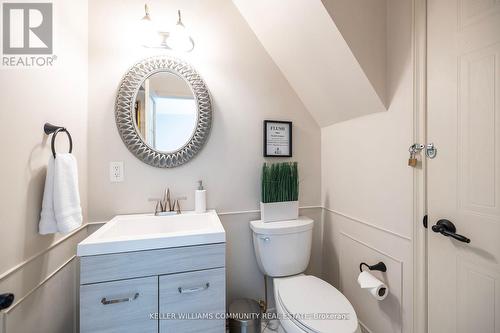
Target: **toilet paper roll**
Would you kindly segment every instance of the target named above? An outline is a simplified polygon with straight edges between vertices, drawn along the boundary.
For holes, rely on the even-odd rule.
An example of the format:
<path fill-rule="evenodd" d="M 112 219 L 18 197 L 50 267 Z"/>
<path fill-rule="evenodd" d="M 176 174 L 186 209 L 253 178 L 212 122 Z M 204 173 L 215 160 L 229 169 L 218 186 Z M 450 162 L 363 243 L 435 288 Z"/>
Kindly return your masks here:
<path fill-rule="evenodd" d="M 380 301 L 385 299 L 388 295 L 389 291 L 388 287 L 381 281 L 374 276 L 368 271 L 364 271 L 359 274 L 358 279 L 359 286 L 363 289 L 368 289 L 372 296 L 376 299 Z"/>

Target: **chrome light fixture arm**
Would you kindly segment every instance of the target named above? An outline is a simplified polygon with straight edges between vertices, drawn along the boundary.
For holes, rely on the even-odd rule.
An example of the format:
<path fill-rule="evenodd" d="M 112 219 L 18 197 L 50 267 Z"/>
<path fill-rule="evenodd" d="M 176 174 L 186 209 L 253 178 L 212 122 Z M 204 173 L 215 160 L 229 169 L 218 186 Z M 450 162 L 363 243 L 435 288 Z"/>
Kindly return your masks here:
<path fill-rule="evenodd" d="M 155 32 L 160 36 L 158 45 L 144 45 L 145 47 L 152 48 L 156 48 L 167 49 L 175 51 L 179 51 L 190 52 L 194 49 L 195 43 L 192 37 L 185 32 L 186 28 L 182 21 L 181 11 L 178 9 L 178 19 L 176 25 L 176 30 L 183 30 L 182 36 L 174 36 L 176 32 L 163 31 L 159 30 Z M 184 39 L 183 43 L 186 43 L 183 45 L 190 45 L 187 48 L 177 49 L 168 44 L 170 38 Z M 149 8 L 147 4 L 145 4 L 145 14 L 141 20 L 151 24 L 152 20 L 150 15 Z"/>

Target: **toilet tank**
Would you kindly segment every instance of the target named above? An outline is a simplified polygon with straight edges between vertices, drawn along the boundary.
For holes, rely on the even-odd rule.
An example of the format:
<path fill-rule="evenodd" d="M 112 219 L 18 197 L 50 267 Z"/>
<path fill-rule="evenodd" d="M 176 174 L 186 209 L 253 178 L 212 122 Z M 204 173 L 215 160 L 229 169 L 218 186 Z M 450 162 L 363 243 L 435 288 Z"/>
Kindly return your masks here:
<path fill-rule="evenodd" d="M 250 227 L 253 233 L 253 241 L 256 258 L 260 269 L 264 274 L 273 277 L 277 277 L 295 275 L 304 272 L 308 265 L 310 259 L 312 238 L 313 220 L 307 217 L 300 216 L 297 220 L 293 220 L 265 223 L 259 220 L 250 222 Z"/>

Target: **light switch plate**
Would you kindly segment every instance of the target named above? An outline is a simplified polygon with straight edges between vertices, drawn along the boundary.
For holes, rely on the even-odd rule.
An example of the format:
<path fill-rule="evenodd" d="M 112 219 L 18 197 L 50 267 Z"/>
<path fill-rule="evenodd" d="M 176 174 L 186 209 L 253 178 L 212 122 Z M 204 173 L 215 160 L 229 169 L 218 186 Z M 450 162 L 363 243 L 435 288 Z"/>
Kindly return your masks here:
<path fill-rule="evenodd" d="M 124 178 L 124 163 L 122 162 L 110 162 L 109 176 L 111 182 L 123 182 Z"/>

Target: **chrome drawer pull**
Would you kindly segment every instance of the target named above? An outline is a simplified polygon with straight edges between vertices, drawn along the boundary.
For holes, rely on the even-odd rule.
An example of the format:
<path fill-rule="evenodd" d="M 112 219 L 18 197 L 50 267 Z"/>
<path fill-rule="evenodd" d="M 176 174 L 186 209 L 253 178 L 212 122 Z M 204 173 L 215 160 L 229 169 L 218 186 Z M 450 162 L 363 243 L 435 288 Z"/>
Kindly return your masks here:
<path fill-rule="evenodd" d="M 184 294 L 194 293 L 206 290 L 207 289 L 211 286 L 209 285 L 211 284 L 207 283 L 203 286 L 191 288 L 185 288 L 179 287 L 178 289 L 179 293 Z"/>
<path fill-rule="evenodd" d="M 117 303 L 130 302 L 135 300 L 139 297 L 139 293 L 136 293 L 132 296 L 127 298 L 115 299 L 108 300 L 105 297 L 101 299 L 101 303 L 104 305 L 116 304 Z"/>

